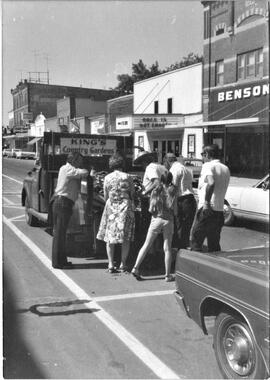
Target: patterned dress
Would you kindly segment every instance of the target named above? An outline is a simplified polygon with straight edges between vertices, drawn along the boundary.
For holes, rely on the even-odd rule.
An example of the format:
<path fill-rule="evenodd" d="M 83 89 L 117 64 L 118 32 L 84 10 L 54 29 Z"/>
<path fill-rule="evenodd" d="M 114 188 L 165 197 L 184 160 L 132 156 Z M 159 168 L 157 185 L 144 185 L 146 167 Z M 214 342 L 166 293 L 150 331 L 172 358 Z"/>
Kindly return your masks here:
<path fill-rule="evenodd" d="M 134 240 L 135 222 L 134 206 L 133 202 L 134 190 L 133 180 L 128 174 L 117 170 L 107 175 L 104 180 L 104 195 L 107 200 L 103 212 L 97 236 L 97 239 L 113 244 L 122 243 L 125 241 L 130 241 Z"/>

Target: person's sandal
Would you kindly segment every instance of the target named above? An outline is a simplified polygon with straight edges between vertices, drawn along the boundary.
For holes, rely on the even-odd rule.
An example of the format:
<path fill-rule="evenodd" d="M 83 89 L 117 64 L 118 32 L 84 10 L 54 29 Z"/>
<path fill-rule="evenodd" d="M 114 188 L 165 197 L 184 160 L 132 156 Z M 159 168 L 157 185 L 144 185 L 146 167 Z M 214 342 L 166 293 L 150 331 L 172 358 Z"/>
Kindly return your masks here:
<path fill-rule="evenodd" d="M 172 282 L 176 279 L 174 279 L 173 275 L 169 274 L 171 275 L 165 276 L 165 282 Z"/>
<path fill-rule="evenodd" d="M 142 279 L 142 278 L 137 268 L 134 267 L 131 272 L 134 277 L 139 281 L 143 280 Z"/>

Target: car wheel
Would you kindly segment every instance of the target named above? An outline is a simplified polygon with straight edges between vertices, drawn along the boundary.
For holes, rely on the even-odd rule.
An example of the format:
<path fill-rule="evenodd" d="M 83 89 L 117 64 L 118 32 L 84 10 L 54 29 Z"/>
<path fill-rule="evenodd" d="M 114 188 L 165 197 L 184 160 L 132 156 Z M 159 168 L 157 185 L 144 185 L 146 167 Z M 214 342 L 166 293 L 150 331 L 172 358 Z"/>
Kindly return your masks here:
<path fill-rule="evenodd" d="M 214 345 L 215 355 L 221 372 L 224 378 L 231 379 L 247 378 L 252 379 L 266 379 L 266 369 L 265 365 L 254 338 L 247 324 L 239 317 L 233 314 L 221 313 L 216 320 L 214 336 Z"/>
<path fill-rule="evenodd" d="M 25 218 L 28 225 L 33 226 L 37 226 L 38 224 L 38 219 L 29 212 L 29 209 L 30 205 L 28 197 L 26 197 L 25 202 Z"/>
<path fill-rule="evenodd" d="M 224 218 L 224 225 L 228 226 L 232 225 L 235 219 L 235 217 L 233 213 L 232 209 L 229 203 L 228 203 L 225 199 L 223 208 Z"/>

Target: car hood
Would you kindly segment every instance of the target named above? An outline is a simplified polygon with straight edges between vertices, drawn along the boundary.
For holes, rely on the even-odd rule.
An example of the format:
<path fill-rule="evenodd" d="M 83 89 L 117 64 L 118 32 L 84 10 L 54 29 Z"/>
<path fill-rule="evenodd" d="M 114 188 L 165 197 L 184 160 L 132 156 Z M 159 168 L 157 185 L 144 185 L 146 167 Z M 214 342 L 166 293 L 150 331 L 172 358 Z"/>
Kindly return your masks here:
<path fill-rule="evenodd" d="M 219 252 L 218 255 L 226 259 L 238 262 L 240 264 L 247 265 L 245 266 L 253 267 L 259 270 L 265 271 L 268 266 L 269 269 L 269 247 L 255 247 L 253 248 L 243 249 L 239 250 L 222 252 Z"/>

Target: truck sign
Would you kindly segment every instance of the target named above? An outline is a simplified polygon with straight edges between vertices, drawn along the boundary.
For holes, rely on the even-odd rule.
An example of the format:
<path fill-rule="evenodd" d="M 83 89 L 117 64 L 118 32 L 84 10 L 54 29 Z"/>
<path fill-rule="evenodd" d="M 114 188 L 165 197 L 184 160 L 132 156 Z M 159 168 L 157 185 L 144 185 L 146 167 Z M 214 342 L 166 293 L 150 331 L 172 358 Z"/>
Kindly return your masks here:
<path fill-rule="evenodd" d="M 115 140 L 100 138 L 70 137 L 70 138 L 64 137 L 66 138 L 60 138 L 60 153 L 67 154 L 71 152 L 79 152 L 85 156 L 98 156 L 111 155 L 115 153 L 117 148 L 117 144 Z"/>

